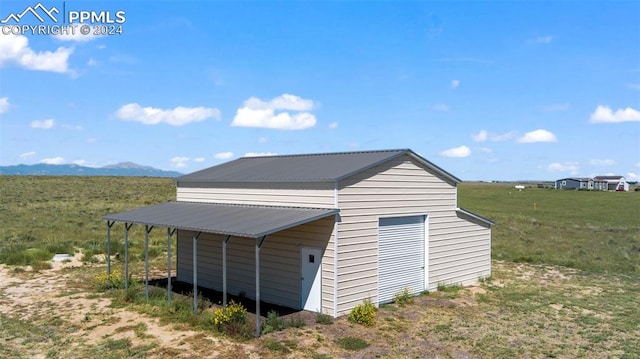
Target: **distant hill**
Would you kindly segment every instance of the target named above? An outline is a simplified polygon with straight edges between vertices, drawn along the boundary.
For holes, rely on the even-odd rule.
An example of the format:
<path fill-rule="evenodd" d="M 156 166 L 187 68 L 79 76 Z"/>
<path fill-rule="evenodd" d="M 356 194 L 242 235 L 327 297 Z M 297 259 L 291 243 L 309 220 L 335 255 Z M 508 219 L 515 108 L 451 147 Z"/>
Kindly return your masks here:
<path fill-rule="evenodd" d="M 0 175 L 65 175 L 88 176 L 135 176 L 158 177 L 176 177 L 183 174 L 175 171 L 166 171 L 147 166 L 144 166 L 129 162 L 125 162 L 117 164 L 100 167 L 89 167 L 72 164 L 55 165 L 47 164 L 24 165 L 24 164 L 9 166 L 0 166 Z"/>

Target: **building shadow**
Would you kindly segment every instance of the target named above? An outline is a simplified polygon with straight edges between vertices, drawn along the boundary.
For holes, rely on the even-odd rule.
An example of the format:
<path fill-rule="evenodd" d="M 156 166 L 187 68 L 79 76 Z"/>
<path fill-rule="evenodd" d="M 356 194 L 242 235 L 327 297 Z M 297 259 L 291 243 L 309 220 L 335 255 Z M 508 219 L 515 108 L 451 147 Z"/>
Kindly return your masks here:
<path fill-rule="evenodd" d="M 302 312 L 301 310 L 261 301 L 260 304 L 260 315 L 265 318 L 270 311 L 276 311 L 280 317 Z M 197 289 L 199 296 L 213 304 L 218 305 L 222 305 L 223 301 L 223 293 L 209 288 L 198 286 Z M 177 281 L 174 276 L 171 280 L 172 293 L 189 297 L 192 297 L 193 289 L 193 284 L 179 281 Z M 233 302 L 242 304 L 249 313 L 255 314 L 256 304 L 255 300 L 242 296 L 228 294 L 227 295 L 228 302 Z M 158 279 L 150 279 L 148 285 L 166 289 L 168 280 L 165 277 Z"/>

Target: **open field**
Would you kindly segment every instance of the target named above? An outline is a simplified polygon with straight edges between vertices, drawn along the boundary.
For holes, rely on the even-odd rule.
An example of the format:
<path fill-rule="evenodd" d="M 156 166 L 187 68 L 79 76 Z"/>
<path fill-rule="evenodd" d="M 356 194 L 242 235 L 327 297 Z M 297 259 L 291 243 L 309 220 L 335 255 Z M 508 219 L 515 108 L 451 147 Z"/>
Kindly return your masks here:
<path fill-rule="evenodd" d="M 629 274 L 640 274 L 640 192 L 615 192 L 538 189 L 515 190 L 511 184 L 465 183 L 459 187 L 459 205 L 491 219 L 496 222 L 492 235 L 492 255 L 494 259 L 524 262 L 555 264 L 593 272 Z"/>
<path fill-rule="evenodd" d="M 451 288 L 417 297 L 414 303 L 403 306 L 392 304 L 379 309 L 376 325 L 368 327 L 352 324 L 343 317 L 325 325 L 308 318 L 306 326 L 267 334 L 259 339 L 240 341 L 229 339 L 209 329 L 206 322 L 183 312 L 190 305 L 187 297 L 172 306 L 145 303 L 138 288 L 134 299 L 124 291 L 96 292 L 93 278 L 105 268 L 96 254 L 104 253 L 105 225 L 100 219 L 103 214 L 173 199 L 176 191 L 171 179 L 87 177 L 0 177 L 0 260 L 12 266 L 0 266 L 0 357 L 17 358 L 47 357 L 118 358 L 124 357 L 311 358 L 446 358 L 539 357 L 640 358 L 640 193 L 577 192 L 532 189 L 519 192 L 506 185 L 464 183 L 459 190 L 459 205 L 496 221 L 493 233 L 493 277 L 479 285 L 463 289 Z M 164 233 L 152 232 L 152 266 L 160 277 L 166 266 Z M 142 231 L 132 233 L 132 273 L 139 278 L 142 274 Z M 55 252 L 77 252 L 75 261 L 52 267 L 48 260 Z M 119 231 L 113 239 L 123 237 Z"/>

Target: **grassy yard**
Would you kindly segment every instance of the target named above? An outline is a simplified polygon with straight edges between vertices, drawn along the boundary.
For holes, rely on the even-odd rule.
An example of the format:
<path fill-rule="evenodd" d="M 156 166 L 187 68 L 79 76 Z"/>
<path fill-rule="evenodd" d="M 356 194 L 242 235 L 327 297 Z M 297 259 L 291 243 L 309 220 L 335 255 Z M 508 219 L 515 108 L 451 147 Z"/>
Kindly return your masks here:
<path fill-rule="evenodd" d="M 515 190 L 513 185 L 480 183 L 465 183 L 460 186 L 458 198 L 460 206 L 494 220 L 496 224 L 493 231 L 492 244 L 492 255 L 494 259 L 522 262 L 554 264 L 592 272 L 636 275 L 640 274 L 640 192 L 616 192 L 559 190 L 531 188 L 521 191 Z"/>
<path fill-rule="evenodd" d="M 73 253 L 76 248 L 81 248 L 89 261 L 93 255 L 105 252 L 106 224 L 101 218 L 105 214 L 168 201 L 175 199 L 175 184 L 171 179 L 163 178 L 119 177 L 90 177 L 68 176 L 60 177 L 38 176 L 0 176 L 0 262 L 12 265 L 32 265 L 37 268 L 44 265 L 55 253 Z M 155 230 L 150 237 L 150 252 L 152 256 L 160 254 L 166 247 L 166 235 Z M 123 252 L 123 233 L 114 233 L 113 252 Z M 143 226 L 134 226 L 130 237 L 137 242 L 143 237 Z M 132 244 L 132 259 L 141 256 L 141 245 Z"/>
<path fill-rule="evenodd" d="M 175 199 L 175 186 L 171 179 L 94 177 L 22 177 L 0 176 L 0 262 L 12 265 L 15 283 L 0 283 L 0 357 L 77 356 L 92 358 L 140 357 L 173 358 L 183 355 L 204 356 L 215 353 L 222 358 L 262 357 L 267 358 L 391 358 L 446 357 L 493 358 L 535 357 L 640 358 L 640 193 L 560 191 L 533 188 L 519 191 L 506 184 L 466 183 L 459 186 L 459 206 L 496 221 L 493 231 L 493 276 L 474 288 L 447 288 L 417 297 L 413 303 L 385 305 L 378 310 L 376 323 L 369 327 L 349 323 L 345 317 L 277 331 L 246 341 L 229 341 L 209 329 L 210 313 L 196 317 L 192 315 L 190 298 L 181 296 L 171 305 L 165 304 L 162 289 L 152 289 L 151 303 L 145 302 L 139 284 L 135 293 L 120 291 L 97 293 L 91 283 L 104 266 L 86 266 L 62 271 L 23 272 L 19 266 L 31 265 L 37 270 L 46 268 L 53 253 L 83 251 L 86 262 L 94 262 L 93 255 L 104 253 L 106 227 L 101 215 Z M 165 271 L 165 231 L 153 231 L 151 241 L 152 267 Z M 132 227 L 132 273 L 142 276 L 142 228 Z M 122 251 L 122 232 L 113 233 L 114 251 Z M 48 298 L 37 289 L 44 282 L 64 289 L 50 289 Z M 10 293 L 20 293 L 42 303 L 26 303 Z M 56 306 L 63 302 L 67 309 Z"/>

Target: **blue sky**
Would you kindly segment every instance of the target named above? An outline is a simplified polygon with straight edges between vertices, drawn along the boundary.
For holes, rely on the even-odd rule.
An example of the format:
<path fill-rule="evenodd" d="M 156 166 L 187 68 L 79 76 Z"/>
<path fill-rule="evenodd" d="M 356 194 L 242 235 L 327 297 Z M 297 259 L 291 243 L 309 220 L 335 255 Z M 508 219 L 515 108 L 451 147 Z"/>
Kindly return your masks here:
<path fill-rule="evenodd" d="M 0 164 L 73 163 L 96 167 L 127 161 L 187 173 L 247 155 L 331 152 L 382 149 L 410 148 L 463 180 L 549 179 L 610 174 L 625 175 L 628 180 L 640 180 L 640 2 L 242 2 L 129 2 L 41 1 L 40 15 L 56 6 L 55 20 L 45 18 L 44 25 L 75 26 L 76 34 L 60 36 L 17 31 L 15 25 L 41 25 L 33 13 L 27 13 L 17 22 L 9 16 L 38 5 L 38 1 L 1 1 L 0 20 L 7 19 L 0 34 Z M 80 25 L 105 25 L 123 33 L 103 36 L 80 35 Z M 68 23 L 72 12 L 77 15 L 84 11 L 104 16 L 99 19 Z"/>

